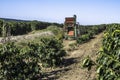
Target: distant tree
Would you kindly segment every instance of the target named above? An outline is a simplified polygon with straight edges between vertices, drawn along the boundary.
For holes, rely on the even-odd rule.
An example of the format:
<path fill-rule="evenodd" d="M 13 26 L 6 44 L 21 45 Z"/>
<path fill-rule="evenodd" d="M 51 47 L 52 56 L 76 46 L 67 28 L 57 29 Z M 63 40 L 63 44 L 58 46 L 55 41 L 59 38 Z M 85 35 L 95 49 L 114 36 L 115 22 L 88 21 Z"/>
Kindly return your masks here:
<path fill-rule="evenodd" d="M 0 20 L 0 36 L 2 36 L 2 30 L 3 20 Z"/>
<path fill-rule="evenodd" d="M 33 30 L 37 30 L 38 24 L 37 26 L 38 22 L 39 21 L 33 20 L 35 21 L 31 21 L 31 28 L 32 32 Z"/>

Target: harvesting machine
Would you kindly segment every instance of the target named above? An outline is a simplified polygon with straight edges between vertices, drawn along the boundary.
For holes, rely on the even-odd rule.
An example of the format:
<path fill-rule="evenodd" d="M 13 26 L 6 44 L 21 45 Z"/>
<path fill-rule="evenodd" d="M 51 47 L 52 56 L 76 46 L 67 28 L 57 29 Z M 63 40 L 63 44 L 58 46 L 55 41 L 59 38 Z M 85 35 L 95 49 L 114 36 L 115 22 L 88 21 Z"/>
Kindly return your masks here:
<path fill-rule="evenodd" d="M 64 31 L 65 39 L 76 39 L 80 34 L 79 24 L 76 20 L 77 16 L 75 15 L 72 17 L 67 17 L 65 18 L 64 27 Z"/>

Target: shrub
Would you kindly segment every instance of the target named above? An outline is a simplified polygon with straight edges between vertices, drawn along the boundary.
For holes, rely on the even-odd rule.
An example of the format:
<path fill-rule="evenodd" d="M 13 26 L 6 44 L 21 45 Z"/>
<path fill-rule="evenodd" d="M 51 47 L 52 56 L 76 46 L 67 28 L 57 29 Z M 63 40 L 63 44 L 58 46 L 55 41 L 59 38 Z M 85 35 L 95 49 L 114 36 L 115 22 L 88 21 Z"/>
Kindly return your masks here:
<path fill-rule="evenodd" d="M 55 38 L 59 40 L 62 40 L 64 35 L 63 32 L 64 31 L 60 28 L 56 26 L 52 25 L 50 26 L 48 26 L 47 29 L 51 31 L 55 34 Z"/>
<path fill-rule="evenodd" d="M 86 58 L 85 57 L 82 63 L 82 67 L 84 68 L 88 68 L 89 71 L 94 63 L 88 55 Z"/>
<path fill-rule="evenodd" d="M 98 66 L 97 72 L 98 74 L 98 79 L 101 80 L 119 80 L 120 78 L 120 27 L 117 25 L 111 25 L 113 26 L 109 26 L 109 27 L 104 35 L 103 42 L 101 49 L 99 52 L 99 56 L 97 60 Z"/>
<path fill-rule="evenodd" d="M 81 36 L 77 39 L 77 43 L 81 44 L 82 43 L 86 42 L 91 39 L 89 38 L 92 37 L 88 34 L 86 34 Z"/>
<path fill-rule="evenodd" d="M 65 51 L 63 49 L 62 43 L 58 40 L 54 38 L 42 38 L 37 42 L 33 41 L 25 43 L 22 42 L 21 45 L 19 42 L 19 45 L 14 43 L 14 42 L 7 43 L 0 45 L 0 79 L 3 80 L 36 80 L 42 76 L 41 73 L 41 65 L 39 65 L 39 63 L 43 64 L 43 66 L 51 67 L 53 66 L 57 66 L 61 64 L 62 62 L 63 56 L 65 55 Z"/>
<path fill-rule="evenodd" d="M 0 79 L 5 80 L 28 80 L 35 79 L 37 78 L 37 74 L 40 74 L 40 68 L 38 64 L 37 64 L 38 62 L 33 60 L 33 58 L 31 58 L 31 54 L 30 56 L 31 51 L 29 47 L 27 48 L 25 47 L 21 49 L 13 43 L 7 43 L 3 45 L 2 45 L 0 49 Z"/>
<path fill-rule="evenodd" d="M 43 38 L 41 39 L 40 40 L 41 44 L 39 44 L 38 48 L 38 52 L 40 59 L 44 66 L 46 65 L 47 66 L 55 66 L 60 65 L 63 58 L 64 55 L 65 57 L 65 50 L 64 52 L 63 47 L 61 41 L 58 40 L 54 38 Z"/>

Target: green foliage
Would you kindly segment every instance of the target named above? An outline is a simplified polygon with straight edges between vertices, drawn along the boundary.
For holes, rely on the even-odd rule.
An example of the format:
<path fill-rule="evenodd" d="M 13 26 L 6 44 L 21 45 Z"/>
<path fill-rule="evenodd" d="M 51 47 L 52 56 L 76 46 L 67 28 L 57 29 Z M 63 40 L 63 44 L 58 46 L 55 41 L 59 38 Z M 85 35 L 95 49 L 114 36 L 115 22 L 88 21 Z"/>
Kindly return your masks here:
<path fill-rule="evenodd" d="M 51 26 L 48 26 L 47 30 L 49 30 L 53 32 L 55 34 L 56 38 L 56 39 L 61 40 L 63 39 L 64 33 L 63 35 L 63 30 L 60 28 L 54 25 L 49 25 Z"/>
<path fill-rule="evenodd" d="M 63 49 L 63 46 L 61 40 L 57 40 L 56 38 L 52 37 L 41 37 L 43 38 L 38 38 L 32 41 L 27 43 L 22 43 L 24 42 L 20 43 L 17 43 L 22 47 L 28 46 L 31 48 L 29 49 L 33 51 L 32 55 L 33 54 L 34 55 L 35 53 L 35 58 L 39 59 L 38 60 L 42 65 L 40 66 L 49 67 L 57 66 L 61 65 L 63 59 L 63 55 L 64 57 L 66 53 Z M 26 47 L 25 51 L 26 49 L 28 52 L 29 48 Z"/>
<path fill-rule="evenodd" d="M 85 58 L 84 59 L 82 63 L 82 67 L 84 68 L 88 68 L 89 71 L 94 63 L 89 56 Z"/>
<path fill-rule="evenodd" d="M 40 57 L 40 59 L 43 64 L 43 66 L 55 66 L 60 65 L 63 58 L 61 57 L 65 56 L 65 50 L 64 52 L 63 47 L 61 41 L 58 40 L 54 38 L 55 39 L 51 38 L 42 38 L 40 41 L 41 43 L 38 48 L 38 52 Z"/>
<path fill-rule="evenodd" d="M 97 60 L 98 66 L 97 73 L 99 74 L 98 79 L 101 80 L 119 80 L 120 78 L 120 26 L 116 24 L 112 24 L 114 25 L 108 25 L 108 27 L 106 33 L 104 34 L 103 43 L 103 44 L 99 53 L 99 56 Z"/>
<path fill-rule="evenodd" d="M 33 41 L 25 43 L 22 42 L 21 44 L 19 43 L 16 44 L 12 42 L 0 45 L 0 79 L 3 80 L 36 80 L 41 77 L 41 65 L 39 64 L 42 64 L 42 66 L 52 67 L 53 66 L 57 66 L 61 64 L 62 62 L 63 56 L 65 56 L 65 51 L 63 49 L 62 43 L 58 40 L 54 38 L 50 38 L 48 37 L 46 38 L 42 38 L 37 41 L 38 42 Z"/>
<path fill-rule="evenodd" d="M 21 49 L 13 43 L 5 43 L 7 44 L 3 44 L 0 49 L 0 79 L 3 80 L 28 80 L 35 79 L 37 78 L 37 74 L 40 74 L 40 68 L 37 61 L 34 60 L 30 54 L 31 52 L 30 47 L 26 48 L 26 47 L 21 48 Z"/>
<path fill-rule="evenodd" d="M 80 25 L 80 33 L 81 35 L 86 34 L 91 34 L 92 36 L 101 32 L 106 29 L 106 26 L 108 25 L 102 24 L 100 25 L 90 25 L 84 26 Z"/>
<path fill-rule="evenodd" d="M 80 26 L 80 35 L 77 39 L 77 43 L 79 43 L 80 44 L 88 41 L 92 38 L 93 38 L 94 35 L 99 33 L 106 29 L 106 25 L 97 25 L 93 26 Z"/>
<path fill-rule="evenodd" d="M 77 43 L 81 44 L 82 43 L 86 42 L 91 39 L 90 34 L 83 34 L 85 35 L 81 35 L 77 40 Z"/>
<path fill-rule="evenodd" d="M 2 30 L 3 20 L 0 19 L 0 36 L 2 36 Z"/>
<path fill-rule="evenodd" d="M 22 35 L 35 30 L 40 30 L 45 29 L 49 26 L 53 24 L 59 26 L 57 27 L 61 26 L 61 24 L 55 23 L 51 23 L 38 21 L 34 20 L 35 21 L 14 21 L 10 20 L 8 21 L 4 20 L 0 20 L 0 37 L 2 33 L 1 34 L 2 31 L 3 21 L 6 23 L 10 23 L 6 26 L 10 26 L 11 28 L 11 34 L 14 35 Z"/>

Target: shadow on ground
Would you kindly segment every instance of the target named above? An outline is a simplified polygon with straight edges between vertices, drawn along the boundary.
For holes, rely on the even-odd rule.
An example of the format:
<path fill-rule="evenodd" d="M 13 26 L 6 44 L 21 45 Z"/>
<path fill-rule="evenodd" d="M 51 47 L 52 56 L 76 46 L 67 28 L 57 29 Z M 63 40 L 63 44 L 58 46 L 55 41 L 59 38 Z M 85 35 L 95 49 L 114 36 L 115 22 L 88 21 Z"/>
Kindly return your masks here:
<path fill-rule="evenodd" d="M 68 58 L 63 60 L 63 65 L 62 66 L 66 67 L 71 65 L 75 63 L 77 63 L 77 58 Z"/>
<path fill-rule="evenodd" d="M 42 79 L 40 80 L 55 80 L 59 78 L 61 72 L 62 73 L 66 72 L 72 69 L 69 67 L 67 67 L 77 62 L 76 58 L 66 58 L 68 59 L 64 59 L 62 64 L 58 70 L 54 70 L 50 72 L 45 73 Z"/>
<path fill-rule="evenodd" d="M 55 80 L 59 78 L 60 77 L 56 74 L 63 73 L 70 70 L 70 68 L 63 68 L 65 69 L 56 70 L 49 72 L 43 75 L 45 76 L 41 79 L 44 80 Z"/>

